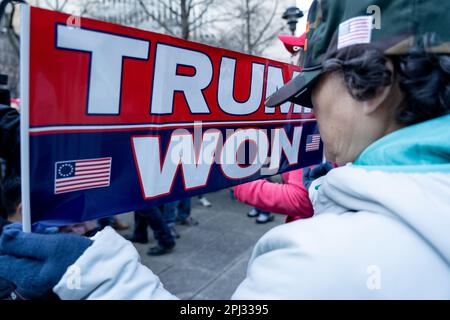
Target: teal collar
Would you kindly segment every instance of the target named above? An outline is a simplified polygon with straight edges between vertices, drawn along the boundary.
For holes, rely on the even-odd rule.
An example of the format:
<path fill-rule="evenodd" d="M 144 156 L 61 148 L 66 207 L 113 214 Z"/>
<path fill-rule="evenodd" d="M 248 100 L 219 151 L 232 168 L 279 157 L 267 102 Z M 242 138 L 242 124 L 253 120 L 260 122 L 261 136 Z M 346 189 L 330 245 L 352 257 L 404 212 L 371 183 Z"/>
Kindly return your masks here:
<path fill-rule="evenodd" d="M 354 163 L 355 166 L 363 166 L 367 169 L 380 169 L 386 171 L 443 171 L 450 172 L 450 115 L 447 115 L 403 128 L 392 133 L 378 140 L 365 149 Z"/>

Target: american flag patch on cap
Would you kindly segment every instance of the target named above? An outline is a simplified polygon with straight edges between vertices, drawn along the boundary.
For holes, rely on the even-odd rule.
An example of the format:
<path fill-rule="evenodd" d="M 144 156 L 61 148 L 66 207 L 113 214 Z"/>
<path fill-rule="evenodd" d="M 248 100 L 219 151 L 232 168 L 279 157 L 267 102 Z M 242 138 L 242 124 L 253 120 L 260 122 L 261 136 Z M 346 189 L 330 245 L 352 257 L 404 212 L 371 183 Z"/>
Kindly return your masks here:
<path fill-rule="evenodd" d="M 55 194 L 63 193 L 95 188 L 106 187 L 110 185 L 111 166 L 112 158 L 98 158 L 94 159 L 89 159 L 55 162 Z"/>
<path fill-rule="evenodd" d="M 341 49 L 352 45 L 359 44 L 367 44 L 371 42 L 373 20 L 373 16 L 360 16 L 347 20 L 343 22 L 339 25 L 337 49 Z"/>

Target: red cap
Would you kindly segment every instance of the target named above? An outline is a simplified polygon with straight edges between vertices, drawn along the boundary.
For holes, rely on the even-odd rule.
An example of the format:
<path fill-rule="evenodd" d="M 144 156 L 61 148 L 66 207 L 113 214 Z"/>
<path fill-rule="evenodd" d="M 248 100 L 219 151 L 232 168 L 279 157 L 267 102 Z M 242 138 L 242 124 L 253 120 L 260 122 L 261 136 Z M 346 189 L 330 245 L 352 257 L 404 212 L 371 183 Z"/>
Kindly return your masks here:
<path fill-rule="evenodd" d="M 281 40 L 288 51 L 293 54 L 299 50 L 294 48 L 297 47 L 304 47 L 306 38 L 306 33 L 305 33 L 300 36 L 300 37 L 288 35 L 280 35 L 277 37 Z"/>

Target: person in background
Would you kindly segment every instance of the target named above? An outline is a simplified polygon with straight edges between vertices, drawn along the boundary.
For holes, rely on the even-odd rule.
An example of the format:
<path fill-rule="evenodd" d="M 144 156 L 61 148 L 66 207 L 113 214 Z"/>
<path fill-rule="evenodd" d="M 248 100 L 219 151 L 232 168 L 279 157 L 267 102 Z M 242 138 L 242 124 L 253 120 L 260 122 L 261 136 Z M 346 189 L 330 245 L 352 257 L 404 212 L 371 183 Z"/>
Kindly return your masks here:
<path fill-rule="evenodd" d="M 255 207 L 247 214 L 250 217 L 257 217 L 256 223 L 264 223 L 274 219 L 269 212 L 287 215 L 286 222 L 290 222 L 302 218 L 310 218 L 313 214 L 313 208 L 309 198 L 308 191 L 305 187 L 302 180 L 303 173 L 303 169 L 299 169 L 282 174 L 283 184 L 270 182 L 270 181 L 263 179 L 236 186 L 233 189 L 235 197 L 242 202 Z M 303 50 L 306 38 L 306 32 L 299 37 L 288 35 L 279 35 L 278 37 L 282 42 L 287 50 L 291 55 L 291 63 L 297 65 L 303 60 Z"/>
<path fill-rule="evenodd" d="M 125 238 L 135 243 L 148 244 L 148 232 L 147 228 L 150 226 L 154 234 L 154 237 L 157 241 L 157 245 L 150 248 L 147 254 L 153 256 L 157 256 L 169 253 L 172 251 L 176 244 L 175 238 L 177 237 L 177 233 L 172 230 L 169 221 L 175 220 L 177 206 L 178 202 L 176 201 L 161 205 L 152 207 L 148 209 L 140 210 L 135 211 L 134 216 L 135 225 L 134 226 L 134 230 L 132 235 L 126 235 Z"/>
<path fill-rule="evenodd" d="M 163 215 L 164 220 L 167 224 L 173 237 L 177 239 L 181 237 L 176 228 L 176 224 L 180 225 L 189 226 L 194 226 L 199 224 L 198 221 L 191 217 L 191 198 L 187 198 L 175 201 L 166 205 L 164 209 L 165 211 Z"/>
<path fill-rule="evenodd" d="M 20 177 L 14 175 L 8 177 L 3 181 L 3 185 L 1 191 L 1 196 L 2 202 L 5 212 L 0 218 L 0 227 L 1 229 L 6 225 L 13 222 L 19 222 L 22 220 L 21 205 L 21 182 Z"/>
<path fill-rule="evenodd" d="M 97 220 L 91 220 L 80 223 L 78 223 L 65 226 L 62 226 L 58 228 L 58 232 L 65 233 L 73 233 L 86 236 L 91 236 L 101 230 L 102 229 L 99 229 Z"/>
<path fill-rule="evenodd" d="M 2 158 L 0 172 L 0 195 L 2 194 L 2 182 L 10 177 L 20 177 L 20 117 L 18 111 L 10 106 L 10 92 L 7 86 L 8 82 L 8 78 L 6 75 L 0 74 L 0 158 Z M 3 217 L 7 217 L 9 213 L 7 211 L 4 204 L 2 202 L 2 197 L 0 196 L 0 213 Z"/>
<path fill-rule="evenodd" d="M 262 224 L 270 222 L 274 220 L 274 216 L 272 215 L 270 211 L 265 211 L 258 208 L 259 204 L 251 204 L 255 206 L 247 213 L 248 217 L 252 218 L 256 218 L 255 221 L 258 224 Z M 242 200 L 238 198 L 238 200 L 242 202 L 246 203 L 248 202 L 242 201 Z"/>
<path fill-rule="evenodd" d="M 9 90 L 6 89 L 7 77 L 3 77 L 3 81 L 0 74 L 0 158 L 3 158 L 6 162 L 5 177 L 12 175 L 20 176 L 20 119 L 18 111 L 10 106 L 10 97 Z"/>
<path fill-rule="evenodd" d="M 284 183 L 276 183 L 261 179 L 233 187 L 235 197 L 242 202 L 259 208 L 266 211 L 287 215 L 286 222 L 290 222 L 302 218 L 307 218 L 313 216 L 313 208 L 306 189 L 303 184 L 302 179 L 303 170 L 296 170 L 284 173 L 282 175 Z"/>
<path fill-rule="evenodd" d="M 262 209 L 271 212 L 286 215 L 286 223 L 301 219 L 310 218 L 314 212 L 308 190 L 313 181 L 324 176 L 336 166 L 330 162 L 326 162 L 321 164 L 302 169 L 290 171 L 282 174 L 283 183 L 276 183 L 261 179 L 233 187 L 235 197 L 242 202 Z"/>
<path fill-rule="evenodd" d="M 206 207 L 211 207 L 212 205 L 210 201 L 203 195 L 199 195 L 198 198 L 199 203 L 203 206 Z"/>
<path fill-rule="evenodd" d="M 124 223 L 116 216 L 109 216 L 111 217 L 106 217 L 98 219 L 97 222 L 97 231 L 99 231 L 106 227 L 106 226 L 110 226 L 119 231 L 121 231 L 129 229 L 130 227 L 128 224 Z"/>
<path fill-rule="evenodd" d="M 179 201 L 177 201 L 177 210 L 176 223 L 182 225 L 191 226 L 195 226 L 199 224 L 199 222 L 191 216 L 191 198 L 186 198 Z"/>
<path fill-rule="evenodd" d="M 299 66 L 301 66 L 303 62 L 304 56 L 304 49 L 306 38 L 306 33 L 303 33 L 301 36 L 297 37 L 298 36 L 286 35 L 280 35 L 278 36 L 279 40 L 283 43 L 286 49 L 291 55 L 291 64 Z"/>

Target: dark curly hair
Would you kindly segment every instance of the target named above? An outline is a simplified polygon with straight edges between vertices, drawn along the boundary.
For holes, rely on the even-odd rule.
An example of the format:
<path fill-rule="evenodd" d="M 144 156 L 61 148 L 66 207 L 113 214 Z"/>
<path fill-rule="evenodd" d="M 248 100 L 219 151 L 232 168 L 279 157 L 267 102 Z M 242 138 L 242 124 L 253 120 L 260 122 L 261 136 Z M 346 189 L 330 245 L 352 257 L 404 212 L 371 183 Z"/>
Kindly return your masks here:
<path fill-rule="evenodd" d="M 12 216 L 15 213 L 18 206 L 21 202 L 21 180 L 19 176 L 13 175 L 8 177 L 4 180 L 1 192 L 2 202 L 7 215 L 3 217 L 6 219 L 8 216 Z"/>
<path fill-rule="evenodd" d="M 395 56 L 390 56 L 394 66 L 394 75 L 398 81 L 405 98 L 397 113 L 397 122 L 406 125 L 410 125 L 445 115 L 450 113 L 450 55 L 443 55 L 424 53 L 412 53 L 407 55 Z M 327 55 L 324 64 L 324 72 L 338 71 L 342 73 L 346 85 L 351 95 L 356 99 L 360 101 L 371 99 L 380 88 L 390 85 L 393 77 L 392 73 L 386 66 L 387 57 L 379 49 L 366 45 L 356 45 L 344 48 Z"/>

